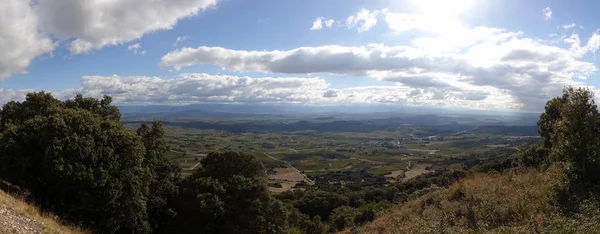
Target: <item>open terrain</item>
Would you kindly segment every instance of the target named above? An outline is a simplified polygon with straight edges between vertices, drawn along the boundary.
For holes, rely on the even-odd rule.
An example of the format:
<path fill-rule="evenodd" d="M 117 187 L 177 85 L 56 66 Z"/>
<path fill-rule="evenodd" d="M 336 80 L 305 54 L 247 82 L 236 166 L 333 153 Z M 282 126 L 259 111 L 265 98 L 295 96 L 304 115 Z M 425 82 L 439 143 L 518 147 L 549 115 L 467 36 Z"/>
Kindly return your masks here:
<path fill-rule="evenodd" d="M 432 192 L 396 206 L 370 223 L 355 229 L 347 229 L 343 233 L 379 233 L 383 234 L 402 233 L 596 233 L 600 228 L 600 223 L 597 222 L 600 217 L 600 208 L 596 206 L 584 206 L 580 209 L 578 214 L 568 215 L 561 213 L 558 207 L 552 205 L 552 187 L 560 176 L 559 170 L 553 169 L 545 171 L 521 169 L 513 170 L 501 174 L 475 173 L 446 188 L 440 188 Z"/>
<path fill-rule="evenodd" d="M 464 162 L 477 159 L 477 155 L 493 150 L 514 150 L 520 146 L 537 140 L 536 126 L 480 126 L 473 124 L 459 124 L 441 121 L 444 117 L 420 117 L 391 119 L 375 115 L 370 117 L 353 118 L 331 117 L 309 117 L 298 118 L 286 117 L 251 119 L 164 119 L 167 141 L 171 148 L 170 154 L 183 169 L 182 175 L 187 176 L 198 166 L 202 157 L 213 151 L 237 150 L 251 153 L 260 159 L 267 169 L 271 171 L 270 182 L 272 191 L 278 192 L 290 190 L 300 181 L 310 181 L 310 178 L 332 172 L 349 171 L 366 171 L 371 174 L 386 176 L 392 183 L 401 172 L 405 177 L 400 181 L 405 181 L 416 176 L 436 170 L 453 166 L 460 168 Z M 135 127 L 144 119 L 129 119 L 125 121 L 126 126 Z M 418 166 L 411 169 L 410 164 Z"/>
<path fill-rule="evenodd" d="M 67 234 L 86 233 L 83 231 L 68 225 L 63 225 L 55 218 L 47 215 L 43 215 L 37 208 L 0 190 L 0 233 L 24 234 L 37 233 Z"/>

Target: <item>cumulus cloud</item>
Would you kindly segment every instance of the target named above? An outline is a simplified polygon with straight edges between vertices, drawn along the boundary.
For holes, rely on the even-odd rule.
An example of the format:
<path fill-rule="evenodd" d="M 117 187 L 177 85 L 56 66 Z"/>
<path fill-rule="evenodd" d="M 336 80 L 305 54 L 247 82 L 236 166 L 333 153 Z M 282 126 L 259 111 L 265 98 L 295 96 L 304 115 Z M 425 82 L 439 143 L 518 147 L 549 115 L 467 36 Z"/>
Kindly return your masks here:
<path fill-rule="evenodd" d="M 30 6 L 28 1 L 0 1 L 0 22 L 2 22 L 2 27 L 0 27 L 0 81 L 18 73 L 25 73 L 27 68 L 31 63 L 33 59 L 45 53 L 51 52 L 55 46 L 52 40 L 38 30 L 39 19 L 34 13 Z"/>
<path fill-rule="evenodd" d="M 86 76 L 82 78 L 82 93 L 93 96 L 112 95 L 117 101 L 128 103 L 183 103 L 206 102 L 249 103 L 311 103 L 314 96 L 319 97 L 328 86 L 323 79 L 315 78 L 274 78 L 270 77 L 256 78 L 232 76 L 216 76 L 205 74 L 193 74 L 182 74 L 177 77 L 168 79 L 157 77 L 124 77 L 114 76 L 110 77 L 94 76 Z"/>
<path fill-rule="evenodd" d="M 327 19 L 323 17 L 317 17 L 313 22 L 312 27 L 309 29 L 314 31 L 319 30 L 320 30 L 323 28 L 323 24 L 324 25 L 329 28 L 333 26 L 334 20 L 330 19 Z"/>
<path fill-rule="evenodd" d="M 545 20 L 550 20 L 552 16 L 552 12 L 553 13 L 550 7 L 545 7 L 547 8 L 542 9 L 543 15 Z"/>
<path fill-rule="evenodd" d="M 217 0 L 190 0 L 182 1 L 160 0 L 151 1 L 143 0 L 122 0 L 118 1 L 90 0 L 85 1 L 77 0 L 40 0 L 34 6 L 43 30 L 62 40 L 75 39 L 69 43 L 68 49 L 74 54 L 87 53 L 94 49 L 98 49 L 110 45 L 120 45 L 139 38 L 146 34 L 159 30 L 171 29 L 180 19 L 196 15 L 199 12 L 215 5 Z"/>
<path fill-rule="evenodd" d="M 24 100 L 27 93 L 32 92 L 35 90 L 30 90 L 24 89 L 24 90 L 4 89 L 0 88 L 0 105 L 2 105 L 10 101 L 22 101 Z"/>
<path fill-rule="evenodd" d="M 258 78 L 191 73 L 181 74 L 175 77 L 117 76 L 85 76 L 81 78 L 81 87 L 52 93 L 61 100 L 71 98 L 78 93 L 88 96 L 100 98 L 104 95 L 111 95 L 116 104 L 123 105 L 148 104 L 162 104 L 171 105 L 201 103 L 293 104 L 316 105 L 380 104 L 385 105 L 452 107 L 464 107 L 476 109 L 494 108 L 499 109 L 510 109 L 516 105 L 510 96 L 487 89 L 470 91 L 466 90 L 451 90 L 435 87 L 414 88 L 400 83 L 388 86 L 368 86 L 337 89 L 330 87 L 323 78 L 269 77 Z M 34 90 L 10 90 L 0 89 L 0 103 L 4 103 L 10 100 L 23 100 L 26 93 Z"/>
<path fill-rule="evenodd" d="M 371 28 L 376 25 L 379 12 L 378 10 L 371 11 L 363 8 L 363 9 L 359 10 L 355 15 L 349 16 L 346 20 L 346 24 L 348 28 L 352 28 L 356 27 L 358 32 L 362 32 L 367 31 Z"/>
<path fill-rule="evenodd" d="M 571 44 L 570 50 L 573 54 L 574 56 L 579 57 L 583 56 L 588 53 L 594 53 L 600 49 L 600 32 L 595 32 L 588 40 L 586 44 L 582 46 L 581 43 L 580 39 L 578 34 L 573 34 L 569 37 L 564 39 L 565 42 Z"/>
<path fill-rule="evenodd" d="M 407 45 L 397 46 L 388 46 L 380 44 L 352 47 L 335 45 L 314 47 L 303 47 L 282 51 L 256 51 L 234 50 L 217 47 L 186 48 L 168 53 L 161 59 L 161 65 L 178 69 L 196 64 L 213 64 L 230 70 L 272 73 L 302 74 L 323 73 L 351 76 L 365 76 L 402 85 L 414 89 L 423 89 L 428 91 L 420 94 L 433 98 L 468 100 L 497 99 L 513 100 L 512 106 L 517 106 L 521 109 L 539 109 L 548 98 L 559 94 L 565 85 L 584 85 L 583 81 L 598 69 L 593 63 L 578 60 L 580 56 L 597 51 L 600 46 L 600 35 L 594 34 L 584 47 L 580 45 L 578 36 L 574 35 L 568 40 L 573 46 L 569 49 L 545 44 L 541 41 L 525 37 L 519 32 L 510 32 L 494 28 L 457 26 L 457 33 L 442 33 L 436 36 L 417 38 Z"/>
<path fill-rule="evenodd" d="M 319 30 L 323 28 L 323 18 L 321 17 L 317 17 L 313 22 L 312 27 L 309 29 L 314 31 L 316 30 Z"/>

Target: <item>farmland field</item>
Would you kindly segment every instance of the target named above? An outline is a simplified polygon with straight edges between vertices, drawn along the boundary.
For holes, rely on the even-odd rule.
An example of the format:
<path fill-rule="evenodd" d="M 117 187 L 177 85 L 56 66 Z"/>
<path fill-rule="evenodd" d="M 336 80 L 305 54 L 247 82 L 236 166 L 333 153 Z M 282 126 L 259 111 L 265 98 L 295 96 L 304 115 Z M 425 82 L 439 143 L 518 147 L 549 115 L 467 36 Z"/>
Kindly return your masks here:
<path fill-rule="evenodd" d="M 284 120 L 260 120 L 168 119 L 163 121 L 172 157 L 182 167 L 182 175 L 187 176 L 199 166 L 201 158 L 208 153 L 215 151 L 237 150 L 251 153 L 261 160 L 270 174 L 271 190 L 275 192 L 290 190 L 300 181 L 310 182 L 312 178 L 334 172 L 349 171 L 358 172 L 362 171 L 378 176 L 397 175 L 403 171 L 407 179 L 425 173 L 448 167 L 461 167 L 463 163 L 477 159 L 477 155 L 494 150 L 515 150 L 520 146 L 537 140 L 535 127 L 485 127 L 470 125 L 449 125 L 405 124 L 391 123 L 377 124 L 372 120 Z M 141 120 L 129 120 L 124 123 L 132 128 Z M 412 168 L 408 165 L 418 165 L 418 168 Z"/>

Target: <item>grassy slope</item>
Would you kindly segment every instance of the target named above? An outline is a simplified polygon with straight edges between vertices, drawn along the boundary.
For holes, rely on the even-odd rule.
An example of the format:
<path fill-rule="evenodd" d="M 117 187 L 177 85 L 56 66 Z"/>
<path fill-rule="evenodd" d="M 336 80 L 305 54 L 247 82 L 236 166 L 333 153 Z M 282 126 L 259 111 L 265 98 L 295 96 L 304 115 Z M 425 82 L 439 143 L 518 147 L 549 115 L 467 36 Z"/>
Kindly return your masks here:
<path fill-rule="evenodd" d="M 55 219 L 49 216 L 41 214 L 41 213 L 36 207 L 32 206 L 21 200 L 13 197 L 0 190 L 0 209 L 2 209 L 3 215 L 0 215 L 0 233 L 63 233 L 67 234 L 76 233 L 86 233 L 78 228 L 69 227 L 61 224 Z M 13 223 L 16 227 L 10 227 Z"/>
<path fill-rule="evenodd" d="M 379 217 L 371 223 L 352 231 L 348 230 L 347 233 L 600 233 L 600 208 L 592 205 L 581 205 L 580 213 L 570 216 L 562 215 L 552 203 L 552 184 L 556 182 L 559 177 L 558 168 L 546 171 L 526 170 L 507 172 L 503 174 L 474 174 L 453 185 L 448 188 L 440 189 L 398 206 Z"/>

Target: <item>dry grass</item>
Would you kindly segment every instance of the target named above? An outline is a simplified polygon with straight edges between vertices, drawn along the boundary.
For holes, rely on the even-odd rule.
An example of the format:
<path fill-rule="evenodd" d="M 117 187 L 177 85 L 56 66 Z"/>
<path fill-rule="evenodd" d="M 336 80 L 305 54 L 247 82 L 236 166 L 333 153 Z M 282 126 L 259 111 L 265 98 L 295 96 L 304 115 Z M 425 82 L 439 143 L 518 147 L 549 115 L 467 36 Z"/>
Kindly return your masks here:
<path fill-rule="evenodd" d="M 37 208 L 28 204 L 22 200 L 13 197 L 0 190 L 0 211 L 3 215 L 0 215 L 0 233 L 59 233 L 63 234 L 78 233 L 87 233 L 79 228 L 70 227 L 62 224 L 55 218 L 47 215 L 43 215 Z"/>
<path fill-rule="evenodd" d="M 525 170 L 513 171 L 502 174 L 474 174 L 447 188 L 438 190 L 425 195 L 394 208 L 371 223 L 352 231 L 346 231 L 350 233 L 583 233 L 600 233 L 600 223 L 594 221 L 600 218 L 600 210 L 598 206 L 591 205 L 581 214 L 568 217 L 559 212 L 557 208 L 552 205 L 552 186 L 560 177 L 560 169 L 552 169 L 547 171 Z"/>

